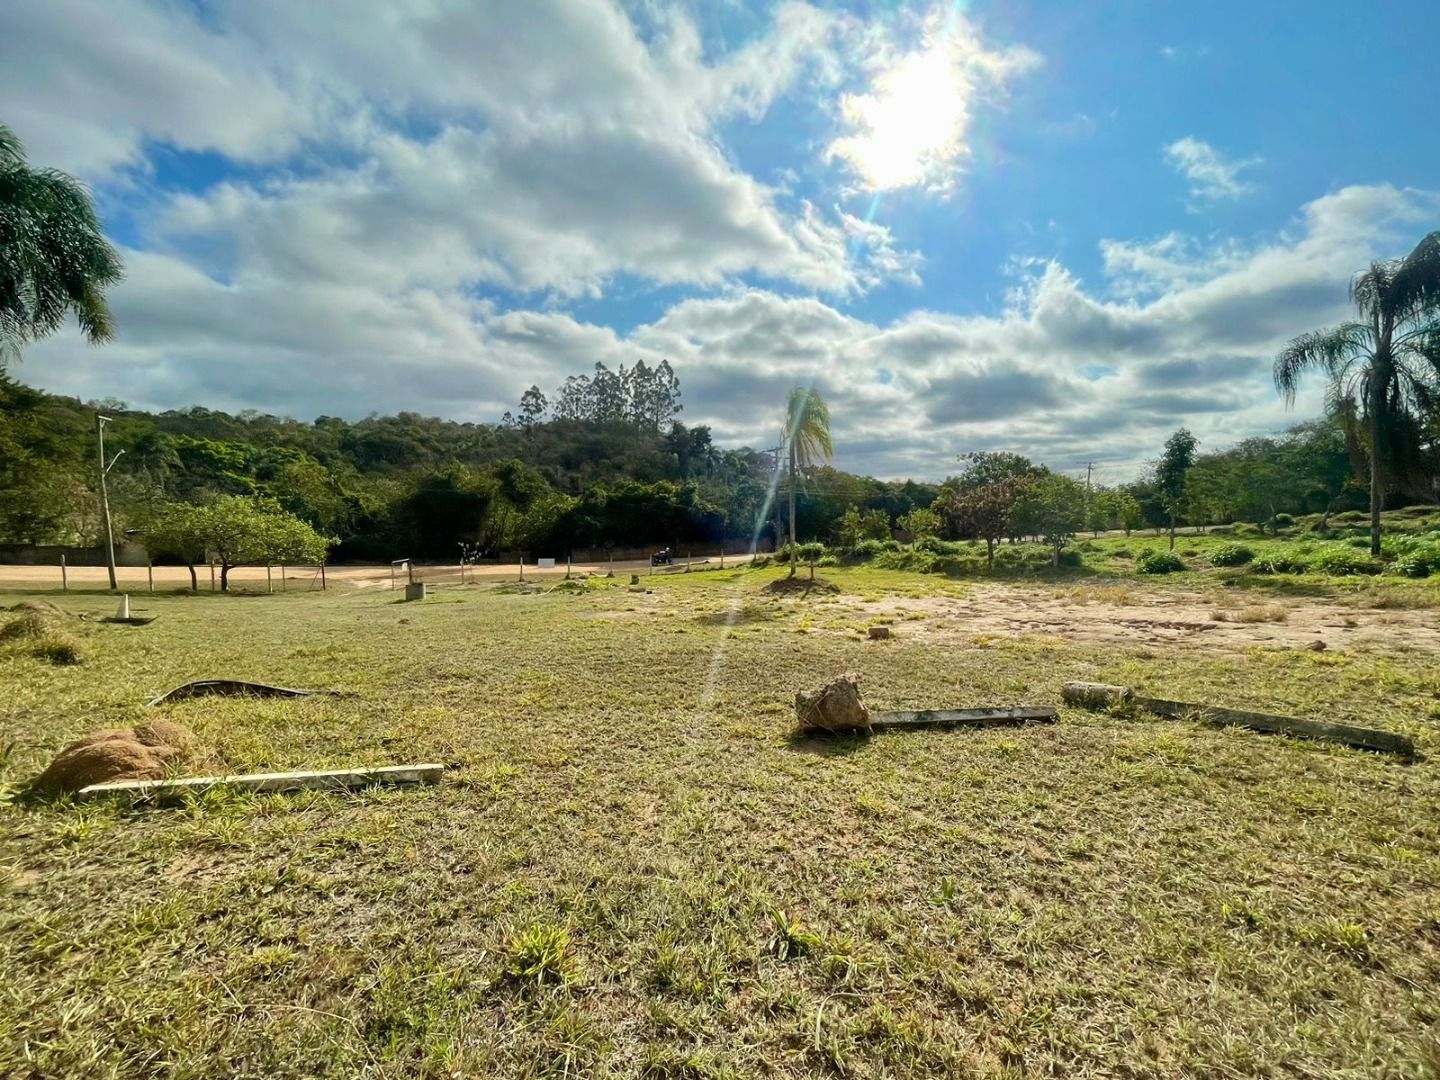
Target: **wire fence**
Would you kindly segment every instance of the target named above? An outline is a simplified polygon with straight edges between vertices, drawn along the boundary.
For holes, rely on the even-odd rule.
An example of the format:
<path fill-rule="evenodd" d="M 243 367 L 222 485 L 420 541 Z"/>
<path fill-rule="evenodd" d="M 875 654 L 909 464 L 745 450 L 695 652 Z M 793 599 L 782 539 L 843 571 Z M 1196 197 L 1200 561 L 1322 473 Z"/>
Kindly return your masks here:
<path fill-rule="evenodd" d="M 270 593 L 327 589 L 329 582 L 328 568 L 323 564 L 298 565 L 282 564 L 232 566 L 226 573 L 218 563 L 200 563 L 190 567 L 182 565 L 120 565 L 115 568 L 116 589 L 121 592 L 148 593 L 185 591 L 216 592 L 221 591 L 223 579 L 230 592 Z M 106 591 L 110 589 L 109 569 L 103 565 L 72 566 L 62 557 L 56 564 L 0 564 L 0 587 L 19 590 Z"/>

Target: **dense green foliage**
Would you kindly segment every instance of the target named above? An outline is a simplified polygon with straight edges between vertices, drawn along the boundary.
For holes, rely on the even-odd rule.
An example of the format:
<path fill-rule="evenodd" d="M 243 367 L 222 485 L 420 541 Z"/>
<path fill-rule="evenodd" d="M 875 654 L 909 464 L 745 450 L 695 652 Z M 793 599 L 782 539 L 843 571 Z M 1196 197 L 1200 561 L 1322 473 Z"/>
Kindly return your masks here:
<path fill-rule="evenodd" d="M 94 411 L 112 416 L 106 446 L 123 453 L 109 479 L 117 534 L 144 538 L 157 551 L 174 506 L 202 506 L 228 495 L 268 501 L 333 541 L 332 560 L 455 559 L 463 552 L 484 557 L 723 543 L 739 548 L 789 534 L 791 495 L 795 539 L 821 541 L 849 556 L 868 542 L 983 540 L 986 568 L 1013 569 L 1027 561 L 1003 551 L 1026 538 L 1046 541 L 1053 566 L 1076 534 L 1170 526 L 1222 527 L 1242 522 L 1252 536 L 1291 533 L 1297 516 L 1319 537 L 1364 523 L 1366 451 L 1337 416 L 1207 453 L 1190 448 L 1181 480 L 1162 457 L 1152 472 L 1120 487 L 1083 485 L 1011 451 L 962 454 L 960 471 L 941 484 L 875 480 L 825 466 L 823 443 L 797 448 L 793 483 L 788 451 L 717 448 L 707 427 L 680 424 L 679 383 L 667 366 L 610 372 L 597 364 L 595 377 L 569 379 L 556 396 L 558 418 L 538 388 L 528 389 L 515 416 L 496 424 L 464 423 L 409 414 L 349 421 L 323 415 L 310 423 L 251 412 L 234 415 L 198 407 L 150 414 L 113 401 L 85 403 L 32 390 L 0 373 L 0 543 L 95 544 L 101 532 L 95 483 Z M 1440 454 L 1432 440 L 1418 450 L 1409 487 L 1393 491 L 1391 505 L 1432 501 L 1440 475 Z M 931 550 L 906 556 L 922 570 L 948 555 Z M 1415 577 L 1431 571 L 1423 554 L 1406 558 Z M 172 543 L 163 555 L 181 557 Z"/>
<path fill-rule="evenodd" d="M 73 313 L 86 337 L 96 343 L 112 336 L 111 316 L 104 298 L 104 289 L 121 279 L 122 267 L 118 254 L 103 235 L 90 194 L 77 179 L 55 170 L 31 168 L 19 141 L 8 128 L 0 124 L 0 363 L 27 343 L 58 330 L 67 314 Z"/>
<path fill-rule="evenodd" d="M 201 505 L 225 495 L 265 497 L 337 542 L 333 559 L 457 558 L 462 545 L 485 555 L 519 551 L 561 554 L 568 550 L 729 541 L 736 546 L 771 537 L 785 515 L 775 453 L 714 447 L 707 427 L 688 428 L 673 419 L 679 400 L 642 407 L 623 394 L 617 417 L 596 419 L 581 395 L 578 416 L 546 419 L 543 395 L 533 392 L 524 421 L 495 424 L 462 423 L 405 413 L 350 422 L 324 415 L 311 423 L 248 412 L 236 416 L 199 407 L 151 414 L 114 402 L 88 403 L 38 392 L 0 374 L 0 543 L 95 543 L 100 532 L 95 481 L 94 411 L 101 407 L 115 422 L 107 429 L 107 448 L 124 452 L 109 479 L 117 532 L 148 532 L 174 503 Z M 799 537 L 830 539 L 849 510 L 867 535 L 887 539 L 897 519 L 933 502 L 938 485 L 881 481 L 820 466 L 800 470 L 794 490 Z M 679 392 L 663 364 L 659 380 L 626 374 L 620 388 L 660 385 Z M 609 385 L 602 365 L 585 386 Z"/>
<path fill-rule="evenodd" d="M 1414 480 L 1428 425 L 1433 446 L 1437 378 L 1440 374 L 1440 233 L 1431 232 L 1403 259 L 1375 262 L 1353 278 L 1349 295 L 1357 310 L 1358 320 L 1295 337 L 1277 356 L 1274 367 L 1275 385 L 1293 403 L 1302 374 L 1311 369 L 1323 372 L 1328 381 L 1329 412 L 1342 419 L 1351 436 L 1369 447 L 1370 554 L 1381 555 L 1381 516 L 1387 494 L 1397 481 Z"/>

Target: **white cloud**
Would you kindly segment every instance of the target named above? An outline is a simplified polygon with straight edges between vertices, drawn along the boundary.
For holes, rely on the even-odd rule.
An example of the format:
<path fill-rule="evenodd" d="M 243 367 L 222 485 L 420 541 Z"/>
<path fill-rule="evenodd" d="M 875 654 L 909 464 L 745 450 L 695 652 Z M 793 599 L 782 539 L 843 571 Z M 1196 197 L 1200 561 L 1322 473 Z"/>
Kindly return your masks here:
<path fill-rule="evenodd" d="M 1208 144 L 1192 137 L 1184 137 L 1164 147 L 1165 160 L 1189 183 L 1189 193 L 1192 199 L 1204 201 L 1235 200 L 1256 190 L 1256 185 L 1240 178 L 1240 171 L 1260 163 L 1259 157 L 1236 161 L 1227 160 L 1216 150 Z"/>
<path fill-rule="evenodd" d="M 55 162 L 104 182 L 119 167 L 144 166 L 151 142 L 272 166 L 259 180 L 227 182 L 159 209 L 146 240 L 163 250 L 186 253 L 220 273 L 313 275 L 594 295 L 617 273 L 665 284 L 718 285 L 748 273 L 832 295 L 864 290 L 894 273 L 912 279 L 916 261 L 874 228 L 859 245 L 846 222 L 756 180 L 729 159 L 714 132 L 729 117 L 762 117 L 778 96 L 800 83 L 825 87 L 840 77 L 834 42 L 849 21 L 793 0 L 778 7 L 768 30 L 734 52 L 706 50 L 692 21 L 668 9 L 647 39 L 612 0 L 497 0 L 400 8 L 386 0 L 353 0 L 340 18 L 331 6 L 276 0 L 219 0 L 199 11 L 158 0 L 114 0 L 100 11 L 77 0 L 21 0 L 0 10 L 0 42 L 26 42 L 26 50 L 0 48 L 0 87 L 9 117 L 38 161 Z"/>
<path fill-rule="evenodd" d="M 1097 459 L 1118 476 L 1135 469 L 1183 422 L 1213 448 L 1314 415 L 1320 387 L 1310 387 L 1289 413 L 1270 382 L 1270 362 L 1287 338 L 1345 317 L 1348 275 L 1373 257 L 1399 254 L 1440 210 L 1440 194 L 1381 185 L 1343 189 L 1305 205 L 1290 231 L 1258 245 L 1221 245 L 1227 258 L 1215 264 L 1209 246 L 1177 236 L 1112 248 L 1155 253 L 1158 264 L 1111 259 L 1121 279 L 1149 275 L 1139 289 L 1094 291 L 1057 263 L 1030 263 L 1012 300 L 997 314 L 960 316 L 920 310 L 885 324 L 858 319 L 818 300 L 744 287 L 679 302 L 625 336 L 558 311 L 504 310 L 441 281 L 315 275 L 281 260 L 246 262 L 223 283 L 173 255 L 130 252 L 130 276 L 113 297 L 122 337 L 102 350 L 87 349 L 72 332 L 32 348 L 17 374 L 52 389 L 93 397 L 113 395 L 150 407 L 253 407 L 305 416 L 405 410 L 493 422 L 532 381 L 547 391 L 598 361 L 614 366 L 669 357 L 683 380 L 687 422 L 712 424 L 720 442 L 770 445 L 785 392 L 798 383 L 816 383 L 831 402 L 840 465 L 881 475 L 943 476 L 963 449 L 1016 448 L 1062 468 Z"/>
<path fill-rule="evenodd" d="M 0 6 L 0 101 L 4 101 L 5 121 L 22 137 L 33 160 L 98 179 L 117 167 L 142 164 L 145 140 L 161 140 L 183 150 L 215 151 L 246 162 L 274 160 L 292 153 L 311 126 L 310 110 L 299 110 L 256 51 L 245 42 L 224 38 L 205 26 L 187 6 L 119 0 L 98 4 L 85 0 L 8 0 Z"/>

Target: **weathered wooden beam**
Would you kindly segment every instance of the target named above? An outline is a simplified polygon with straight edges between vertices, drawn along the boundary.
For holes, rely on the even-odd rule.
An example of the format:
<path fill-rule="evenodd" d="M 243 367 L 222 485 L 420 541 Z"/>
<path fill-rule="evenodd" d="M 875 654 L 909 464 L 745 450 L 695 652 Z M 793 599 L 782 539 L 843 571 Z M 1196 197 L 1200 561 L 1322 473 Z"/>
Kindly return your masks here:
<path fill-rule="evenodd" d="M 1129 688 L 1092 683 L 1067 683 L 1061 693 L 1067 702 L 1093 708 L 1129 702 L 1154 714 L 1173 719 L 1192 719 L 1221 726 L 1235 726 L 1261 732 L 1283 734 L 1294 737 L 1331 741 L 1354 747 L 1414 758 L 1415 750 L 1413 740 L 1406 736 L 1386 731 L 1263 713 L 1210 706 L 1135 695 Z"/>
<path fill-rule="evenodd" d="M 1262 713 L 1199 705 L 1138 696 L 1134 699 L 1139 706 L 1158 715 L 1178 719 L 1194 717 L 1204 722 L 1222 726 L 1235 726 L 1261 732 L 1286 734 L 1295 737 L 1338 742 L 1358 748 L 1391 753 L 1413 759 L 1415 752 L 1413 740 L 1406 736 L 1386 731 Z"/>
<path fill-rule="evenodd" d="M 341 696 L 339 691 L 327 689 L 297 689 L 231 679 L 208 679 L 194 681 L 184 684 L 151 699 L 147 705 L 154 706 L 166 703 L 213 695 L 233 696 L 278 697 L 330 696 Z"/>
<path fill-rule="evenodd" d="M 235 775 L 148 781 L 122 781 L 91 785 L 80 790 L 76 796 L 77 800 L 91 800 L 114 795 L 139 796 L 162 799 L 198 793 L 220 786 L 255 792 L 285 792 L 305 790 L 347 790 L 375 785 L 396 786 L 439 783 L 445 768 L 441 763 L 355 769 Z"/>
<path fill-rule="evenodd" d="M 983 708 L 872 712 L 872 728 L 876 730 L 930 727 L 980 727 L 1019 726 L 1036 723 L 1055 723 L 1058 719 L 1058 713 L 1053 707 L 1016 707 L 1012 708 Z"/>

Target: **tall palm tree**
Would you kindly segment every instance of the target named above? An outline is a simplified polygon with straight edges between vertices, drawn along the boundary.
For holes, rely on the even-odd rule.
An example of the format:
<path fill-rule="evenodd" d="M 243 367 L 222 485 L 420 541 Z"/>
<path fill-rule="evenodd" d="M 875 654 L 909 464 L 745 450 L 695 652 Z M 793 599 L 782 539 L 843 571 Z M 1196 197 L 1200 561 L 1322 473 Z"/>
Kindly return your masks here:
<path fill-rule="evenodd" d="M 1276 357 L 1273 379 L 1289 405 L 1293 403 L 1301 376 L 1308 369 L 1319 369 L 1329 376 L 1328 403 L 1334 414 L 1356 418 L 1368 444 L 1370 473 L 1371 554 L 1380 554 L 1380 519 L 1391 460 L 1407 432 L 1416 431 L 1415 413 L 1432 411 L 1437 403 L 1434 381 L 1440 374 L 1440 231 L 1429 233 L 1405 259 L 1376 262 L 1353 278 L 1349 294 L 1360 316 L 1357 320 L 1295 338 Z"/>
<path fill-rule="evenodd" d="M 90 195 L 79 181 L 57 170 L 30 168 L 20 142 L 8 128 L 0 124 L 0 364 L 6 351 L 17 351 L 24 344 L 58 330 L 68 311 L 74 314 L 83 332 L 93 344 L 109 339 L 114 329 L 103 292 L 122 277 L 122 264 L 116 251 L 104 237 Z"/>
<path fill-rule="evenodd" d="M 833 455 L 828 408 L 818 391 L 812 388 L 796 387 L 790 393 L 787 404 L 786 439 L 788 448 L 789 478 L 788 493 L 790 532 L 790 577 L 795 576 L 797 543 L 795 501 L 797 471 L 811 467 L 821 459 L 830 460 Z"/>

